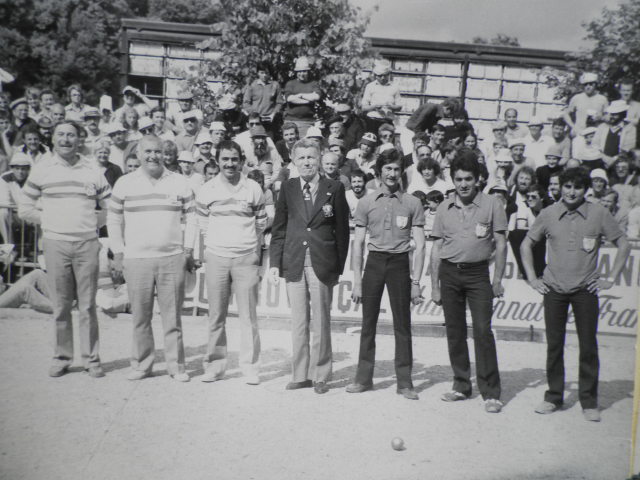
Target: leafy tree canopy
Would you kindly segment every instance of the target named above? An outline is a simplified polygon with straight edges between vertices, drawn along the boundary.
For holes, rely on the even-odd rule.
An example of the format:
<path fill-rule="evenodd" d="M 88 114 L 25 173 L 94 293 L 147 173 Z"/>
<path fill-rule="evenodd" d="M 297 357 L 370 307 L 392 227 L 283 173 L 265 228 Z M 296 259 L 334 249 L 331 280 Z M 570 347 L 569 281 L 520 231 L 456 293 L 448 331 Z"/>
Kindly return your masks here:
<path fill-rule="evenodd" d="M 148 0 L 148 8 L 142 15 L 147 17 L 161 20 L 166 22 L 212 24 L 221 20 L 221 13 L 218 5 L 211 0 Z"/>
<path fill-rule="evenodd" d="M 578 83 L 580 74 L 586 71 L 598 73 L 600 77 L 600 87 L 602 92 L 614 99 L 617 95 L 615 85 L 623 78 L 632 79 L 637 93 L 640 89 L 640 0 L 627 0 L 614 8 L 604 8 L 597 18 L 583 25 L 587 33 L 585 38 L 592 46 L 587 49 L 568 54 L 566 71 L 560 71 L 553 69 L 547 69 L 547 83 L 551 86 L 556 88 L 556 99 L 567 99 L 581 89 Z"/>
<path fill-rule="evenodd" d="M 213 26 L 222 33 L 203 42 L 198 47 L 220 53 L 216 59 L 209 61 L 206 70 L 191 80 L 191 88 L 196 95 L 212 95 L 206 85 L 206 80 L 211 77 L 225 81 L 225 90 L 238 95 L 249 81 L 255 78 L 257 62 L 266 61 L 272 65 L 274 78 L 282 83 L 293 77 L 293 66 L 297 57 L 306 56 L 313 65 L 312 69 L 328 99 L 335 101 L 352 100 L 359 92 L 362 85 L 361 74 L 363 67 L 370 66 L 373 55 L 370 44 L 363 35 L 370 19 L 358 8 L 352 7 L 347 0 L 329 0 L 320 2 L 315 0 L 220 0 L 220 7 L 226 14 L 224 21 Z"/>

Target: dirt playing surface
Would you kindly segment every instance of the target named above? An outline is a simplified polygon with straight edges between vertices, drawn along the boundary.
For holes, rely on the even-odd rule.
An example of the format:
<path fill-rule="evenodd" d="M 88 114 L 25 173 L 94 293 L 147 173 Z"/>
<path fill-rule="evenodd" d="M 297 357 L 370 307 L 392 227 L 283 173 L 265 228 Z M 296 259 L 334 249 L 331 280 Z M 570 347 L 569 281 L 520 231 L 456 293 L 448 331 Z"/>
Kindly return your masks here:
<path fill-rule="evenodd" d="M 190 383 L 182 384 L 168 378 L 162 362 L 161 324 L 153 320 L 158 352 L 154 377 L 135 382 L 127 381 L 131 340 L 130 316 L 100 319 L 101 355 L 107 377 L 93 380 L 80 369 L 56 380 L 47 376 L 52 350 L 52 326 L 46 316 L 26 310 L 0 310 L 0 377 L 3 381 L 0 408 L 0 478 L 13 480 L 240 479 L 314 480 L 474 479 L 577 479 L 610 480 L 626 478 L 629 458 L 633 384 L 634 338 L 600 336 L 601 379 L 600 388 L 601 423 L 586 423 L 577 400 L 577 337 L 570 335 L 566 351 L 567 397 L 565 410 L 546 416 L 532 412 L 545 393 L 545 344 L 497 341 L 505 408 L 499 415 L 485 413 L 480 396 L 450 405 L 438 399 L 452 384 L 445 338 L 414 337 L 414 383 L 421 400 L 412 402 L 396 394 L 393 365 L 393 336 L 378 336 L 375 391 L 348 395 L 343 388 L 353 379 L 360 335 L 333 333 L 334 375 L 330 392 L 321 396 L 309 389 L 284 391 L 290 376 L 290 336 L 288 330 L 262 330 L 262 383 L 258 386 L 246 386 L 237 368 L 239 337 L 233 318 L 229 319 L 230 368 L 226 379 L 209 385 L 198 381 L 206 338 L 206 317 L 184 318 L 184 335 Z M 406 449 L 395 452 L 390 443 L 395 436 L 403 439 Z"/>

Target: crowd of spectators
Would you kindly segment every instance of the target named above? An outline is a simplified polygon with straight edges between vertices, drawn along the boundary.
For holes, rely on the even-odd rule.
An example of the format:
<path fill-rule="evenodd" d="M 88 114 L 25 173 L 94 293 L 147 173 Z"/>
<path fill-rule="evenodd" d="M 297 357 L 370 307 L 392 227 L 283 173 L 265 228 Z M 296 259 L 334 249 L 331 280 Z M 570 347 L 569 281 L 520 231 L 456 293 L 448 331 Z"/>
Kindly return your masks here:
<path fill-rule="evenodd" d="M 184 176 L 195 194 L 221 171 L 216 158 L 219 143 L 232 139 L 241 147 L 244 158 L 243 173 L 260 184 L 264 191 L 269 219 L 264 243 L 269 244 L 268 228 L 273 218 L 274 202 L 284 181 L 299 175 L 291 159 L 291 148 L 300 137 L 315 140 L 323 153 L 321 168 L 323 175 L 344 183 L 351 212 L 355 212 L 358 201 L 381 184 L 375 163 L 380 152 L 396 148 L 403 157 L 402 189 L 420 199 L 427 215 L 426 233 L 428 237 L 436 208 L 454 189 L 448 167 L 461 149 L 474 150 L 481 163 L 481 182 L 484 192 L 501 198 L 509 219 L 509 240 L 520 267 L 519 246 L 540 210 L 560 200 L 559 174 L 566 168 L 580 166 L 590 170 L 591 184 L 587 195 L 588 201 L 604 204 L 630 238 L 640 238 L 640 156 L 638 129 L 640 102 L 633 99 L 633 83 L 625 78 L 618 83 L 618 98 L 609 99 L 598 92 L 598 75 L 585 72 L 580 79 L 582 89 L 556 118 L 531 117 L 528 122 L 518 122 L 518 110 L 509 107 L 493 124 L 490 134 L 480 135 L 459 98 L 448 98 L 439 103 L 429 101 L 418 108 L 405 123 L 400 121 L 400 89 L 392 81 L 389 61 L 377 61 L 358 104 L 334 103 L 325 100 L 315 73 L 307 57 L 296 60 L 292 79 L 282 85 L 274 81 L 269 64 L 259 62 L 255 76 L 240 99 L 227 94 L 220 99 L 214 114 L 205 114 L 195 103 L 191 92 L 180 92 L 175 105 L 162 105 L 130 85 L 123 88 L 121 105 L 116 108 L 112 98 L 103 94 L 97 106 L 86 104 L 82 88 L 74 83 L 61 93 L 44 87 L 26 86 L 18 99 L 0 91 L 0 235 L 2 244 L 14 244 L 35 239 L 36 233 L 18 217 L 17 208 L 32 167 L 52 157 L 52 132 L 58 123 L 71 120 L 81 127 L 79 153 L 95 165 L 111 187 L 140 166 L 137 146 L 141 138 L 151 135 L 161 138 L 164 168 Z M 4 255 L 5 268 L 15 261 L 17 255 Z M 544 265 L 544 243 L 537 254 Z M 18 280 L 4 273 L 6 283 Z"/>

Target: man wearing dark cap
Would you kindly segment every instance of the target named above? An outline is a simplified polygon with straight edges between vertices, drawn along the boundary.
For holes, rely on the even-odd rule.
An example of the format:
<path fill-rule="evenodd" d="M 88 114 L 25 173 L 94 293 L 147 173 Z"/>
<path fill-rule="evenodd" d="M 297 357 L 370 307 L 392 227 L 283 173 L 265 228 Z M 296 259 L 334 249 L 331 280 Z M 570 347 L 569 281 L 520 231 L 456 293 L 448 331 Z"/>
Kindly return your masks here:
<path fill-rule="evenodd" d="M 431 255 L 432 299 L 436 304 L 441 304 L 444 312 L 449 354 L 454 376 L 453 388 L 441 397 L 443 401 L 451 402 L 468 399 L 472 393 L 471 372 L 467 342 L 466 308 L 467 302 L 471 311 L 476 361 L 477 384 L 485 404 L 485 410 L 490 413 L 499 413 L 503 407 L 500 401 L 501 390 L 495 342 L 491 327 L 491 321 L 494 297 L 501 297 L 504 291 L 502 280 L 505 268 L 507 251 L 506 240 L 507 220 L 504 208 L 497 199 L 478 191 L 479 165 L 475 153 L 467 151 L 458 154 L 452 162 L 450 169 L 456 192 L 440 205 L 437 211 L 431 236 L 436 238 Z M 493 281 L 489 275 L 489 260 L 495 252 L 495 262 Z"/>

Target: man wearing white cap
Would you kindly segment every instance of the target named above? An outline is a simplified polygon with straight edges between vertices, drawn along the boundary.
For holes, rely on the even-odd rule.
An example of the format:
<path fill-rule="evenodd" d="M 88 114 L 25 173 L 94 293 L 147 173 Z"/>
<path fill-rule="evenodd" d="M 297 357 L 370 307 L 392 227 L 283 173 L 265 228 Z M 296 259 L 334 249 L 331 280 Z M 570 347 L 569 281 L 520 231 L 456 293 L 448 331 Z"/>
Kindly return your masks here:
<path fill-rule="evenodd" d="M 310 65 L 307 57 L 299 57 L 295 63 L 294 70 L 296 78 L 288 81 L 285 85 L 283 93 L 286 101 L 286 107 L 284 117 L 284 122 L 292 122 L 296 124 L 298 128 L 300 137 L 304 137 L 309 126 L 313 125 L 315 121 L 315 106 L 321 97 L 321 91 L 318 82 L 310 79 Z"/>
<path fill-rule="evenodd" d="M 182 175 L 186 177 L 193 192 L 196 194 L 204 182 L 204 177 L 195 171 L 195 160 L 191 151 L 184 150 L 180 152 L 177 159 Z"/>
<path fill-rule="evenodd" d="M 174 104 L 169 106 L 167 113 L 167 120 L 173 126 L 169 127 L 175 131 L 176 135 L 184 130 L 184 126 L 182 122 L 183 117 L 182 116 L 185 112 L 195 111 L 197 117 L 199 121 L 203 121 L 203 114 L 201 110 L 193 108 L 193 94 L 187 91 L 183 91 L 178 94 L 177 99 L 177 106 Z"/>
<path fill-rule="evenodd" d="M 112 142 L 110 156 L 110 161 L 119 167 L 124 171 L 125 155 L 125 151 L 128 150 L 129 143 L 126 139 L 126 130 L 120 122 L 114 121 L 108 125 L 107 133 Z"/>
<path fill-rule="evenodd" d="M 401 110 L 399 87 L 390 81 L 391 67 L 390 62 L 386 60 L 380 60 L 375 63 L 372 71 L 374 76 L 374 80 L 366 85 L 361 102 L 361 109 L 366 114 L 368 130 L 376 133 L 379 126 L 387 121 L 393 118 L 393 114 Z"/>
<path fill-rule="evenodd" d="M 596 147 L 602 152 L 604 161 L 609 167 L 613 162 L 616 155 L 623 151 L 632 151 L 636 146 L 636 127 L 630 123 L 625 122 L 628 108 L 627 103 L 623 100 L 615 100 L 605 110 L 608 115 L 608 120 L 597 127 L 593 142 Z"/>
<path fill-rule="evenodd" d="M 546 165 L 545 156 L 550 146 L 555 142 L 551 137 L 541 134 L 544 128 L 545 120 L 541 117 L 536 115 L 531 118 L 528 124 L 529 133 L 522 139 L 526 148 L 527 156 L 532 159 L 535 164 L 532 168 L 540 167 Z M 511 142 L 509 146 L 511 149 Z"/>
<path fill-rule="evenodd" d="M 599 201 L 604 195 L 609 185 L 609 180 L 607 174 L 605 170 L 597 168 L 590 172 L 591 183 L 591 187 L 586 191 L 585 196 L 586 201 L 593 203 L 599 203 Z"/>
<path fill-rule="evenodd" d="M 9 163 L 10 170 L 4 173 L 0 177 L 0 234 L 2 243 L 13 243 L 11 220 L 15 212 L 21 193 L 21 189 L 25 183 L 30 172 L 32 164 L 31 158 L 25 153 L 19 151 L 14 153 Z"/>
<path fill-rule="evenodd" d="M 376 135 L 370 132 L 365 132 L 359 142 L 358 148 L 352 150 L 347 153 L 346 158 L 357 162 L 359 168 L 367 175 L 366 180 L 369 181 L 375 177 L 375 169 L 374 169 L 377 157 L 375 151 L 378 141 Z"/>
<path fill-rule="evenodd" d="M 175 141 L 179 151 L 193 151 L 194 143 L 200 126 L 198 116 L 195 109 L 181 114 L 181 123 L 183 127 L 183 131 L 176 136 Z"/>
<path fill-rule="evenodd" d="M 596 88 L 598 77 L 595 73 L 586 72 L 581 75 L 579 81 L 584 90 L 572 97 L 567 108 L 564 113 L 564 119 L 572 130 L 574 136 L 580 134 L 583 129 L 587 127 L 587 121 L 590 116 L 592 121 L 598 122 L 603 116 L 605 108 L 608 104 L 608 100 L 605 96 L 598 93 Z"/>
<path fill-rule="evenodd" d="M 87 136 L 85 140 L 85 147 L 91 152 L 93 152 L 98 141 L 104 134 L 99 127 L 99 123 L 101 116 L 99 110 L 93 107 L 89 107 L 84 112 L 84 127 L 87 132 Z"/>
<path fill-rule="evenodd" d="M 204 174 L 205 165 L 209 163 L 215 163 L 215 157 L 212 151 L 213 141 L 209 132 L 203 128 L 198 134 L 194 143 L 196 148 L 194 155 L 194 169 L 197 173 Z"/>

